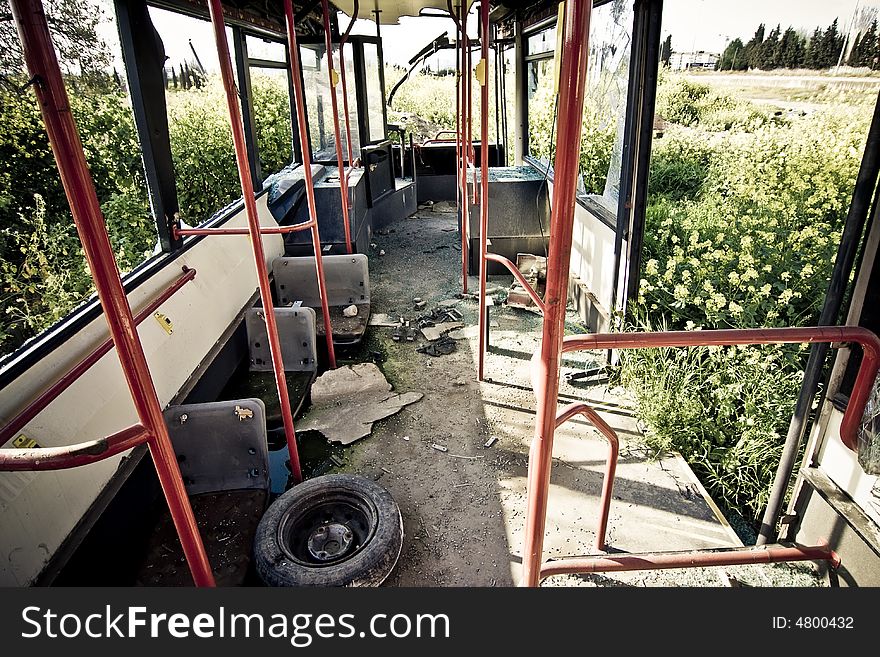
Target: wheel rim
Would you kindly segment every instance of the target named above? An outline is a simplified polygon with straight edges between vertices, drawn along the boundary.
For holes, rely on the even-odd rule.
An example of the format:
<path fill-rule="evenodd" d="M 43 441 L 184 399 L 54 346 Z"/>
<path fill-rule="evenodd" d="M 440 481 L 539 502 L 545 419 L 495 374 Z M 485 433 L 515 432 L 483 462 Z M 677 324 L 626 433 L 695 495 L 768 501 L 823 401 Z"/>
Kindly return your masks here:
<path fill-rule="evenodd" d="M 323 494 L 298 513 L 287 513 L 278 527 L 279 544 L 286 557 L 297 563 L 312 567 L 326 567 L 352 558 L 375 536 L 378 520 L 378 515 L 374 504 L 369 500 L 346 491 L 338 491 L 329 495 Z"/>

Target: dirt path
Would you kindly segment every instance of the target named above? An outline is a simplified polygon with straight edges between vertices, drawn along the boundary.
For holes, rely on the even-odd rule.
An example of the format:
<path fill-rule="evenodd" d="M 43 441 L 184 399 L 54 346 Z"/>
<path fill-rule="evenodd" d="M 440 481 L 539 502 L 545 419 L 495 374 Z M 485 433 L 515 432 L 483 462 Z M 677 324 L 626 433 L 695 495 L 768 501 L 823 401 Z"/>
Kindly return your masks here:
<path fill-rule="evenodd" d="M 457 340 L 455 353 L 435 357 L 417 352 L 427 341 L 420 337 L 415 342 L 393 341 L 391 328 L 371 327 L 359 351 L 343 362 L 376 361 L 396 390 L 424 392 L 424 399 L 375 424 L 371 435 L 341 451 L 345 464 L 336 471 L 357 473 L 377 479 L 396 498 L 404 516 L 405 536 L 401 560 L 385 584 L 393 586 L 511 586 L 519 584 L 528 451 L 534 424 L 534 400 L 529 382 L 529 361 L 540 337 L 540 315 L 499 305 L 492 310 L 491 348 L 487 358 L 487 382 L 476 382 L 476 341 L 477 303 L 466 299 L 455 304 L 463 316 L 465 338 Z M 702 496 L 698 483 L 680 458 L 649 459 L 643 452 L 635 419 L 617 393 L 602 386 L 562 382 L 560 402 L 589 399 L 621 436 L 622 448 L 608 534 L 610 544 L 627 551 L 732 545 L 736 539 L 730 528 L 719 522 Z M 427 311 L 460 293 L 460 250 L 455 215 L 437 204 L 374 234 L 370 262 L 372 312 L 413 319 L 426 311 L 413 309 L 413 297 L 425 299 Z M 588 424 L 574 421 L 557 433 L 545 556 L 586 553 L 593 550 L 599 493 L 605 464 L 606 445 Z M 624 573 L 617 576 L 559 577 L 547 582 L 556 585 L 725 585 L 716 568 L 703 572 Z M 564 359 L 563 373 L 581 371 L 596 364 L 588 354 Z M 488 289 L 506 290 L 510 276 L 492 279 Z M 569 330 L 583 331 L 572 314 Z M 491 447 L 483 446 L 491 436 L 497 439 Z"/>

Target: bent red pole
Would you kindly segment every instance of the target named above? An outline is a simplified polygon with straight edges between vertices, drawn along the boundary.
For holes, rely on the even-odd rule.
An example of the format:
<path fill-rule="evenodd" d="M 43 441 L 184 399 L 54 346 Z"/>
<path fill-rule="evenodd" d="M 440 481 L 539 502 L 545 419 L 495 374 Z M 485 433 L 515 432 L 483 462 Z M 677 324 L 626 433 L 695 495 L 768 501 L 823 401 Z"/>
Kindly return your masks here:
<path fill-rule="evenodd" d="M 0 471 L 43 471 L 74 468 L 90 464 L 129 450 L 148 441 L 151 437 L 149 432 L 143 425 L 137 424 L 109 436 L 77 444 L 58 447 L 52 447 L 0 449 Z"/>
<path fill-rule="evenodd" d="M 344 158 L 342 150 L 336 90 L 335 70 L 333 65 L 332 44 L 330 28 L 329 0 L 322 0 L 323 23 L 329 82 L 335 141 L 335 145 L 343 220 L 343 224 L 347 254 L 352 253 L 347 179 L 344 172 Z"/>
<path fill-rule="evenodd" d="M 120 277 L 95 188 L 84 154 L 41 2 L 37 0 L 11 0 L 10 4 L 21 40 L 23 54 L 33 85 L 72 214 L 116 350 L 140 423 L 149 434 L 147 440 L 156 471 L 195 584 L 199 586 L 214 586 L 214 579 L 180 473 L 176 458 L 129 303 Z"/>
<path fill-rule="evenodd" d="M 237 167 L 243 196 L 261 300 L 263 306 L 272 361 L 290 459 L 291 473 L 295 483 L 301 482 L 302 478 L 285 370 L 267 269 L 259 219 L 252 180 L 250 176 L 241 113 L 226 35 L 222 6 L 220 0 L 209 0 L 209 6 L 229 116 L 235 150 Z"/>
<path fill-rule="evenodd" d="M 484 380 L 484 364 L 487 346 L 486 333 L 487 312 L 486 304 L 487 264 L 486 254 L 487 248 L 488 214 L 488 100 L 488 60 L 489 0 L 481 0 L 481 65 L 482 69 L 480 110 L 481 114 L 481 160 L 480 169 L 481 175 L 479 247 L 479 328 L 478 380 Z"/>
<path fill-rule="evenodd" d="M 605 551 L 605 539 L 615 476 L 619 453 L 619 440 L 616 433 L 599 415 L 595 410 L 586 403 L 576 402 L 562 409 L 556 417 L 556 429 L 568 420 L 578 414 L 582 415 L 605 437 L 609 446 L 600 504 L 600 515 L 597 530 L 596 548 L 600 551 Z"/>
<path fill-rule="evenodd" d="M 303 162 L 303 171 L 308 210 L 310 219 L 313 250 L 315 255 L 317 283 L 321 300 L 321 309 L 324 322 L 326 345 L 330 369 L 336 369 L 336 362 L 326 283 L 324 272 L 321 242 L 317 220 L 317 211 L 311 167 L 311 148 L 308 136 L 304 94 L 300 66 L 300 56 L 295 29 L 293 8 L 291 0 L 284 0 L 284 6 L 290 57 L 291 75 L 297 118 L 297 124 Z"/>
<path fill-rule="evenodd" d="M 544 316 L 539 359 L 533 361 L 533 385 L 537 403 L 535 433 L 529 457 L 526 528 L 523 555 L 523 585 L 535 587 L 539 582 L 545 526 L 559 381 L 559 369 L 563 340 L 573 225 L 588 47 L 591 0 L 566 0 L 563 31 L 558 122 L 558 143 L 571 146 L 556 151 L 547 273 Z"/>

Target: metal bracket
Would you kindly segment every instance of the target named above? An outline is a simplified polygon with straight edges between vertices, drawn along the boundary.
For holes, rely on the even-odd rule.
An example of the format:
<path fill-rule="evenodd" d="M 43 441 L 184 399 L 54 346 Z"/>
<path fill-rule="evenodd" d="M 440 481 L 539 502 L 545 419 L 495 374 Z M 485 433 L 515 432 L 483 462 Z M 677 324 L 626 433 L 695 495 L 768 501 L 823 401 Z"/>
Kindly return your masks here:
<path fill-rule="evenodd" d="M 368 304 L 370 300 L 370 292 L 368 262 L 367 256 L 363 254 L 323 256 L 323 263 L 329 306 L 342 306 Z M 305 307 L 319 308 L 321 304 L 314 258 L 310 257 L 279 257 L 274 260 L 272 266 L 280 302 L 283 306 L 300 299 Z"/>
<path fill-rule="evenodd" d="M 282 352 L 285 371 L 317 371 L 316 322 L 316 314 L 312 308 L 297 306 L 293 307 L 274 308 Z M 261 308 L 250 308 L 245 315 L 245 321 L 248 338 L 251 371 L 272 371 L 273 367 L 265 319 L 265 310 Z"/>
<path fill-rule="evenodd" d="M 262 400 L 254 398 L 227 401 L 171 406 L 164 411 L 164 417 L 188 495 L 229 490 L 269 489 L 269 472 L 265 407 Z"/>

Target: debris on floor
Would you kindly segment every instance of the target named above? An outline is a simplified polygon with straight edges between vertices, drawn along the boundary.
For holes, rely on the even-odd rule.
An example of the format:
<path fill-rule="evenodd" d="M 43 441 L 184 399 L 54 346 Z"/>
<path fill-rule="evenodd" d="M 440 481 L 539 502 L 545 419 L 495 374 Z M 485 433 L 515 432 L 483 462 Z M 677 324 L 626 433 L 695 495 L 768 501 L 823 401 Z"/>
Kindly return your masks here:
<path fill-rule="evenodd" d="M 418 349 L 419 353 L 424 353 L 428 355 L 435 356 L 447 355 L 453 353 L 457 348 L 456 341 L 448 336 L 444 336 L 439 339 L 425 346 Z"/>
<path fill-rule="evenodd" d="M 399 325 L 399 321 L 396 319 L 385 313 L 373 313 L 368 322 L 368 326 L 391 327 L 395 327 Z"/>
<path fill-rule="evenodd" d="M 352 304 L 343 309 L 342 313 L 346 317 L 353 317 L 357 316 L 358 312 L 358 308 L 356 305 Z"/>
<path fill-rule="evenodd" d="M 413 300 L 413 306 L 415 310 L 420 310 L 425 308 L 428 302 L 419 297 L 415 297 Z"/>
<path fill-rule="evenodd" d="M 443 452 L 448 452 L 448 448 L 444 446 L 434 443 L 436 444 L 432 444 L 432 449 Z"/>
<path fill-rule="evenodd" d="M 546 282 L 546 257 L 520 253 L 517 257 L 517 267 L 531 287 L 539 296 L 543 298 Z M 533 310 L 537 308 L 536 304 L 523 286 L 515 279 L 507 294 L 505 302 L 508 306 Z"/>
<path fill-rule="evenodd" d="M 497 440 L 497 436 L 490 436 L 490 438 L 484 443 L 484 447 L 487 448 L 491 447 Z"/>
<path fill-rule="evenodd" d="M 460 322 L 444 322 L 431 326 L 425 326 L 420 329 L 422 334 L 427 340 L 432 341 L 438 340 L 450 331 L 461 329 L 464 325 Z"/>
<path fill-rule="evenodd" d="M 316 379 L 311 390 L 312 404 L 307 414 L 297 425 L 299 431 L 315 430 L 320 432 L 330 441 L 347 445 L 370 434 L 374 422 L 394 414 L 404 407 L 422 399 L 423 394 L 417 392 L 395 393 L 383 374 L 374 363 L 363 363 L 329 370 Z"/>

